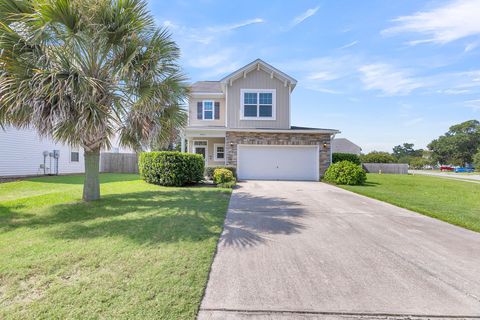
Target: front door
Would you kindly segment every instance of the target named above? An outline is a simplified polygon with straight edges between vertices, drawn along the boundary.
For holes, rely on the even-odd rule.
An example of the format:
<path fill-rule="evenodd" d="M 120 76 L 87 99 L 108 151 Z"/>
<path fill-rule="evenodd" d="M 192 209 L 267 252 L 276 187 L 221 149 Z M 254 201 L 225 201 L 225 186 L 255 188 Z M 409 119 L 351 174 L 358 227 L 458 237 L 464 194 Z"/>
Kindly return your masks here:
<path fill-rule="evenodd" d="M 206 147 L 200 147 L 196 146 L 195 148 L 194 146 L 194 153 L 197 154 L 201 154 L 204 159 L 206 163 Z"/>

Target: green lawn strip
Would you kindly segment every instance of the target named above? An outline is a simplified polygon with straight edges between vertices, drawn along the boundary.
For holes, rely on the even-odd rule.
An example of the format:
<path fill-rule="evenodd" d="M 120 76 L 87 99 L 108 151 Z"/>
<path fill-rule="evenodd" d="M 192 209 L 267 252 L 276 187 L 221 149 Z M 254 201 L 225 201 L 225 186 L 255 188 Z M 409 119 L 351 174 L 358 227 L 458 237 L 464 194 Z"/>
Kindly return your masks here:
<path fill-rule="evenodd" d="M 207 279 L 217 240 L 221 231 L 231 190 L 204 187 L 168 188 L 146 184 L 134 175 L 109 175 L 102 175 L 102 200 L 91 203 L 80 202 L 82 177 L 52 177 L 9 183 L 13 192 L 21 191 L 21 198 L 16 201 L 3 189 L 4 201 L 0 201 L 0 300 L 0 319 L 104 318 L 129 319 L 194 319 Z M 38 187 L 41 183 L 45 189 L 43 196 Z"/>
<path fill-rule="evenodd" d="M 452 179 L 446 179 L 439 177 L 415 175 L 368 174 L 366 186 L 339 186 L 350 191 L 383 201 L 430 216 L 480 233 L 480 184 L 476 184 Z"/>

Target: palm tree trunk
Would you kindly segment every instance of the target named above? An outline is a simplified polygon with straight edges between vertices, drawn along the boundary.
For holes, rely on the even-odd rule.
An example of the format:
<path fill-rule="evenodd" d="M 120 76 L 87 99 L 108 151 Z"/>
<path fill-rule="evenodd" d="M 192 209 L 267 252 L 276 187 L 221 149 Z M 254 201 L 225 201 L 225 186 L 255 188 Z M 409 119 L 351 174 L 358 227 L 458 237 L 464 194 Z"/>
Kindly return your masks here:
<path fill-rule="evenodd" d="M 100 149 L 96 149 L 91 151 L 85 151 L 84 157 L 85 159 L 85 178 L 83 192 L 83 201 L 89 201 L 98 200 L 100 197 L 99 167 L 100 153 Z"/>

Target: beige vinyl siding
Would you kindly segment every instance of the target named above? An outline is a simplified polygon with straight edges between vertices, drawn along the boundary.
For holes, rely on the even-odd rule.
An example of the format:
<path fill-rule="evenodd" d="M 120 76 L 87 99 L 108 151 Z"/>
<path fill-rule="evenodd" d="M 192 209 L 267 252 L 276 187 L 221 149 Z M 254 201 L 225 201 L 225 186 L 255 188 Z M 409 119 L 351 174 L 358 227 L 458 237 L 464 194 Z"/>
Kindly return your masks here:
<path fill-rule="evenodd" d="M 284 83 L 275 77 L 271 78 L 270 74 L 262 70 L 255 70 L 248 73 L 245 78 L 242 77 L 233 81 L 232 86 L 227 85 L 228 122 L 227 127 L 232 128 L 267 128 L 288 129 L 290 121 L 289 98 L 289 89 L 288 85 L 285 87 Z M 240 120 L 241 98 L 240 94 L 242 89 L 276 89 L 276 120 Z"/>
<path fill-rule="evenodd" d="M 189 126 L 225 126 L 225 98 L 212 98 L 207 96 L 205 97 L 193 97 L 189 99 Z M 209 101 L 220 102 L 220 119 L 216 120 L 201 120 L 197 119 L 197 101 Z"/>
<path fill-rule="evenodd" d="M 216 166 L 223 165 L 225 164 L 225 160 L 219 161 L 214 161 L 214 145 L 217 144 L 223 144 L 223 146 L 225 142 L 225 138 L 207 138 L 200 137 L 196 138 L 193 138 L 189 140 L 188 145 L 188 151 L 193 154 L 193 141 L 196 140 L 206 141 L 208 142 L 207 155 L 207 166 Z"/>

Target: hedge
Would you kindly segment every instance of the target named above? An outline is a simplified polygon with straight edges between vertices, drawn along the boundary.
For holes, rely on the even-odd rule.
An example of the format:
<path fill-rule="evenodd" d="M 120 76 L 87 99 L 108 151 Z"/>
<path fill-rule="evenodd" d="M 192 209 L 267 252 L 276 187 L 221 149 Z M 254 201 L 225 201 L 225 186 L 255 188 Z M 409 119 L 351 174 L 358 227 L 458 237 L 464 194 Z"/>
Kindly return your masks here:
<path fill-rule="evenodd" d="M 332 163 L 336 163 L 342 161 L 349 161 L 358 165 L 362 164 L 361 163 L 360 158 L 358 155 L 350 153 L 333 153 L 332 156 Z"/>
<path fill-rule="evenodd" d="M 366 174 L 364 170 L 358 165 L 346 160 L 339 162 L 330 165 L 326 171 L 323 179 L 328 182 L 336 184 L 345 185 L 361 185 L 365 183 L 366 179 Z"/>
<path fill-rule="evenodd" d="M 144 152 L 140 154 L 139 161 L 139 171 L 142 179 L 149 183 L 167 186 L 184 186 L 184 185 L 197 183 L 203 180 L 204 166 L 204 160 L 202 156 L 198 154 L 193 154 L 170 151 L 162 151 L 158 152 Z"/>

